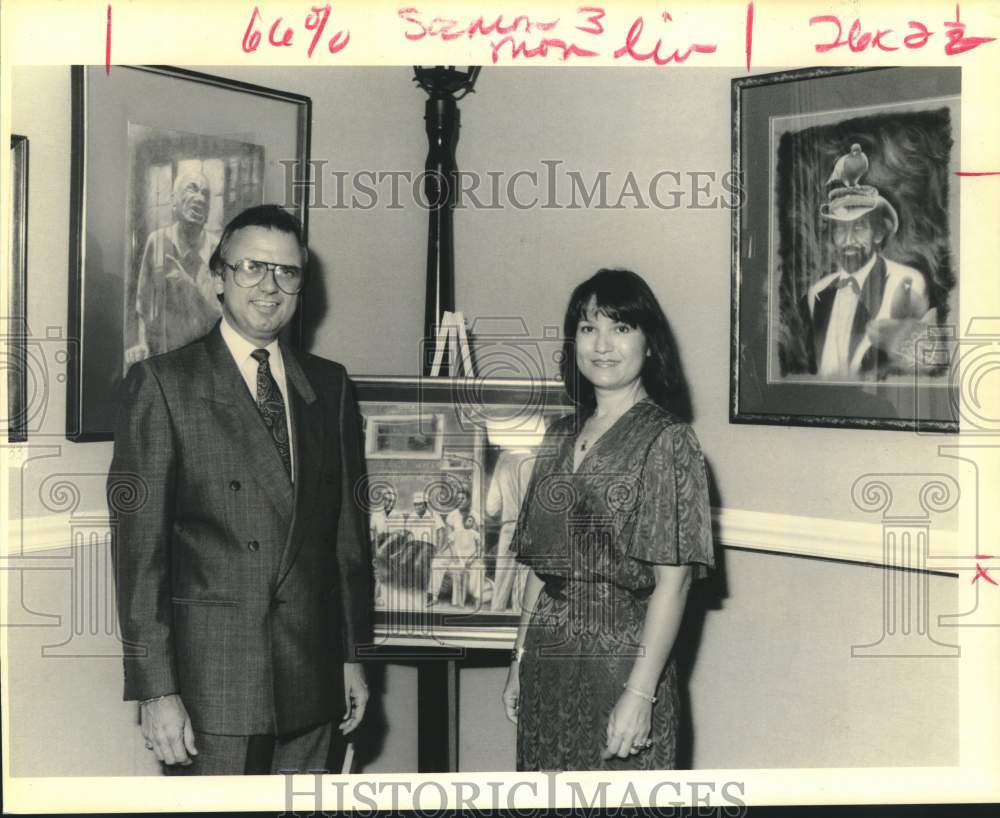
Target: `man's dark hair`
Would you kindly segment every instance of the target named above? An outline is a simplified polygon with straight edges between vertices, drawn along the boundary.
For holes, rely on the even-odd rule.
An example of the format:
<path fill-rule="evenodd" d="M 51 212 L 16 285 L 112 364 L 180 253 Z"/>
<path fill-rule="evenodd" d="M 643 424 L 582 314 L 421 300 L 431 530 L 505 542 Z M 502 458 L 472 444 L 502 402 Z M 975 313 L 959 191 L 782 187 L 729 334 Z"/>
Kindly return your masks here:
<path fill-rule="evenodd" d="M 279 206 L 272 204 L 264 204 L 244 210 L 229 222 L 224 229 L 218 245 L 212 254 L 209 263 L 212 274 L 222 275 L 221 263 L 225 255 L 233 234 L 240 229 L 252 227 L 260 227 L 275 230 L 293 235 L 300 248 L 304 268 L 308 262 L 308 250 L 303 240 L 302 228 L 298 219 Z"/>
<path fill-rule="evenodd" d="M 634 272 L 623 269 L 602 269 L 574 289 L 564 319 L 564 338 L 560 371 L 567 393 L 586 415 L 597 405 L 593 385 L 579 373 L 576 364 L 575 339 L 578 323 L 587 319 L 592 300 L 594 309 L 598 314 L 642 330 L 649 352 L 641 371 L 641 379 L 647 393 L 662 407 L 673 410 L 674 398 L 681 385 L 679 364 L 666 317 L 655 296 L 643 278 Z"/>

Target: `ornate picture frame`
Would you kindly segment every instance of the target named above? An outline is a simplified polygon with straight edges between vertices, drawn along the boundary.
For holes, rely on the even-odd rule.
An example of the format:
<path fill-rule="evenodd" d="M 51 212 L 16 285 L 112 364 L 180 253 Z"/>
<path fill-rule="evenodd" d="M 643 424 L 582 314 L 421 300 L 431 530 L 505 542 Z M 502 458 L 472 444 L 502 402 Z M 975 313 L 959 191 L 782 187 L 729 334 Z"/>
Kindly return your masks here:
<path fill-rule="evenodd" d="M 28 201 L 28 140 L 26 136 L 12 134 L 10 154 L 10 220 L 7 226 L 10 273 L 7 285 L 8 309 L 3 328 L 8 395 L 7 412 L 7 440 L 12 443 L 27 441 L 29 404 L 27 329 L 27 239 Z"/>
<path fill-rule="evenodd" d="M 958 324 L 959 167 L 961 72 L 954 68 L 802 69 L 732 80 L 733 172 L 741 182 L 741 206 L 732 215 L 731 389 L 730 422 L 949 432 L 958 431 L 958 394 L 952 379 Z"/>
<path fill-rule="evenodd" d="M 367 457 L 367 480 L 357 498 L 371 513 L 370 533 L 376 586 L 375 619 L 376 645 L 435 647 L 502 647 L 513 639 L 520 614 L 519 596 L 527 570 L 508 552 L 517 516 L 536 456 L 542 451 L 544 434 L 551 421 L 574 410 L 559 381 L 545 381 L 432 377 L 370 377 L 354 379 L 367 442 L 376 428 L 396 417 L 404 419 L 417 451 L 441 451 L 436 458 L 408 458 L 411 446 L 399 446 L 401 458 Z"/>
<path fill-rule="evenodd" d="M 117 66 L 107 75 L 103 66 L 72 67 L 72 164 L 69 325 L 71 337 L 66 436 L 75 441 L 111 440 L 117 387 L 131 363 L 183 345 L 208 331 L 220 315 L 207 261 L 226 222 L 248 206 L 272 201 L 290 208 L 307 228 L 305 201 L 284 202 L 287 164 L 308 161 L 312 102 L 304 96 L 166 66 Z"/>

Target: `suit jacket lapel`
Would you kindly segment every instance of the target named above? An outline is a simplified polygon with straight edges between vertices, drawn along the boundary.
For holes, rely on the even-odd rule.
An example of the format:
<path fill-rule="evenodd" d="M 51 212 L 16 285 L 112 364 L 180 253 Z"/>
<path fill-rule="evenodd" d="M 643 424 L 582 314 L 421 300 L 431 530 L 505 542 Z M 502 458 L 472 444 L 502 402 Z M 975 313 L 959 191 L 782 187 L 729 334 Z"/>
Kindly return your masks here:
<path fill-rule="evenodd" d="M 813 314 L 814 346 L 816 367 L 818 367 L 822 359 L 825 340 L 828 330 L 830 314 L 837 291 L 836 287 L 831 285 L 825 288 L 817 294 L 816 303 Z"/>
<path fill-rule="evenodd" d="M 879 256 L 866 279 L 859 296 L 858 304 L 853 320 L 848 353 L 848 360 L 853 360 L 858 345 L 866 336 L 866 329 L 869 322 L 878 312 L 884 292 L 886 276 L 886 266 L 883 257 Z"/>
<path fill-rule="evenodd" d="M 203 398 L 212 408 L 222 428 L 237 449 L 246 453 L 252 467 L 253 476 L 270 498 L 275 508 L 286 521 L 291 521 L 294 502 L 292 486 L 272 437 L 217 326 L 205 339 L 205 346 L 212 369 L 209 389 Z"/>
<path fill-rule="evenodd" d="M 289 397 L 292 423 L 291 431 L 295 463 L 294 512 L 278 571 L 278 585 L 284 579 L 303 543 L 303 538 L 298 535 L 298 521 L 307 518 L 318 495 L 322 478 L 321 459 L 324 448 L 324 434 L 326 427 L 324 410 L 293 351 L 283 344 L 282 351 Z"/>

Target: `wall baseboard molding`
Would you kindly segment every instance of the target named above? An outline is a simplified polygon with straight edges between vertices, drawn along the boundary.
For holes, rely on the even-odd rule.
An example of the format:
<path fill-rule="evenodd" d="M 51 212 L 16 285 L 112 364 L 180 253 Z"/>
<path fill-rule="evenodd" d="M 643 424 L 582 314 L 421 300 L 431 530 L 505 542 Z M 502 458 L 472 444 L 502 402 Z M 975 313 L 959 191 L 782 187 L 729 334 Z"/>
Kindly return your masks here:
<path fill-rule="evenodd" d="M 713 520 L 717 541 L 726 547 L 773 552 L 795 556 L 820 558 L 879 565 L 887 564 L 882 541 L 886 531 L 893 532 L 897 527 L 891 523 L 879 524 L 752 511 L 740 509 L 713 508 Z M 924 567 L 934 571 L 937 558 L 948 560 L 951 567 L 959 552 L 958 531 L 931 527 L 927 530 L 930 556 L 927 566 L 915 566 L 908 562 L 904 567 Z"/>
<path fill-rule="evenodd" d="M 892 523 L 877 524 L 734 509 L 713 509 L 713 523 L 716 539 L 722 546 L 794 556 L 820 558 L 877 565 L 885 564 L 883 549 L 883 530 L 892 530 Z M 59 515 L 11 520 L 4 554 L 7 558 L 69 547 L 73 543 L 103 541 L 109 532 L 106 512 L 95 510 L 87 514 Z M 938 558 L 948 560 L 951 567 L 959 553 L 958 531 L 929 527 L 930 560 L 926 566 L 905 566 L 933 569 Z M 946 565 L 937 570 L 949 570 Z"/>

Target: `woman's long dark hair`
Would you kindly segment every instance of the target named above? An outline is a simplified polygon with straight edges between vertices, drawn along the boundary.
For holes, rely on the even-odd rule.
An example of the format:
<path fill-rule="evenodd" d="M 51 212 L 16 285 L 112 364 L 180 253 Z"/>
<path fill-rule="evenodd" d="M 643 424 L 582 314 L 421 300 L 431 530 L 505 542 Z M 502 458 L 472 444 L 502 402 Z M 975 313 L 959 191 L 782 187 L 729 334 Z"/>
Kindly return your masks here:
<path fill-rule="evenodd" d="M 600 269 L 596 274 L 576 287 L 571 296 L 564 320 L 564 338 L 560 371 L 567 393 L 585 415 L 593 411 L 596 401 L 593 385 L 579 373 L 576 365 L 575 338 L 579 321 L 587 319 L 592 305 L 598 314 L 643 330 L 649 352 L 640 375 L 647 393 L 660 406 L 684 417 L 683 407 L 685 390 L 673 337 L 665 315 L 654 294 L 641 276 L 627 269 Z"/>

